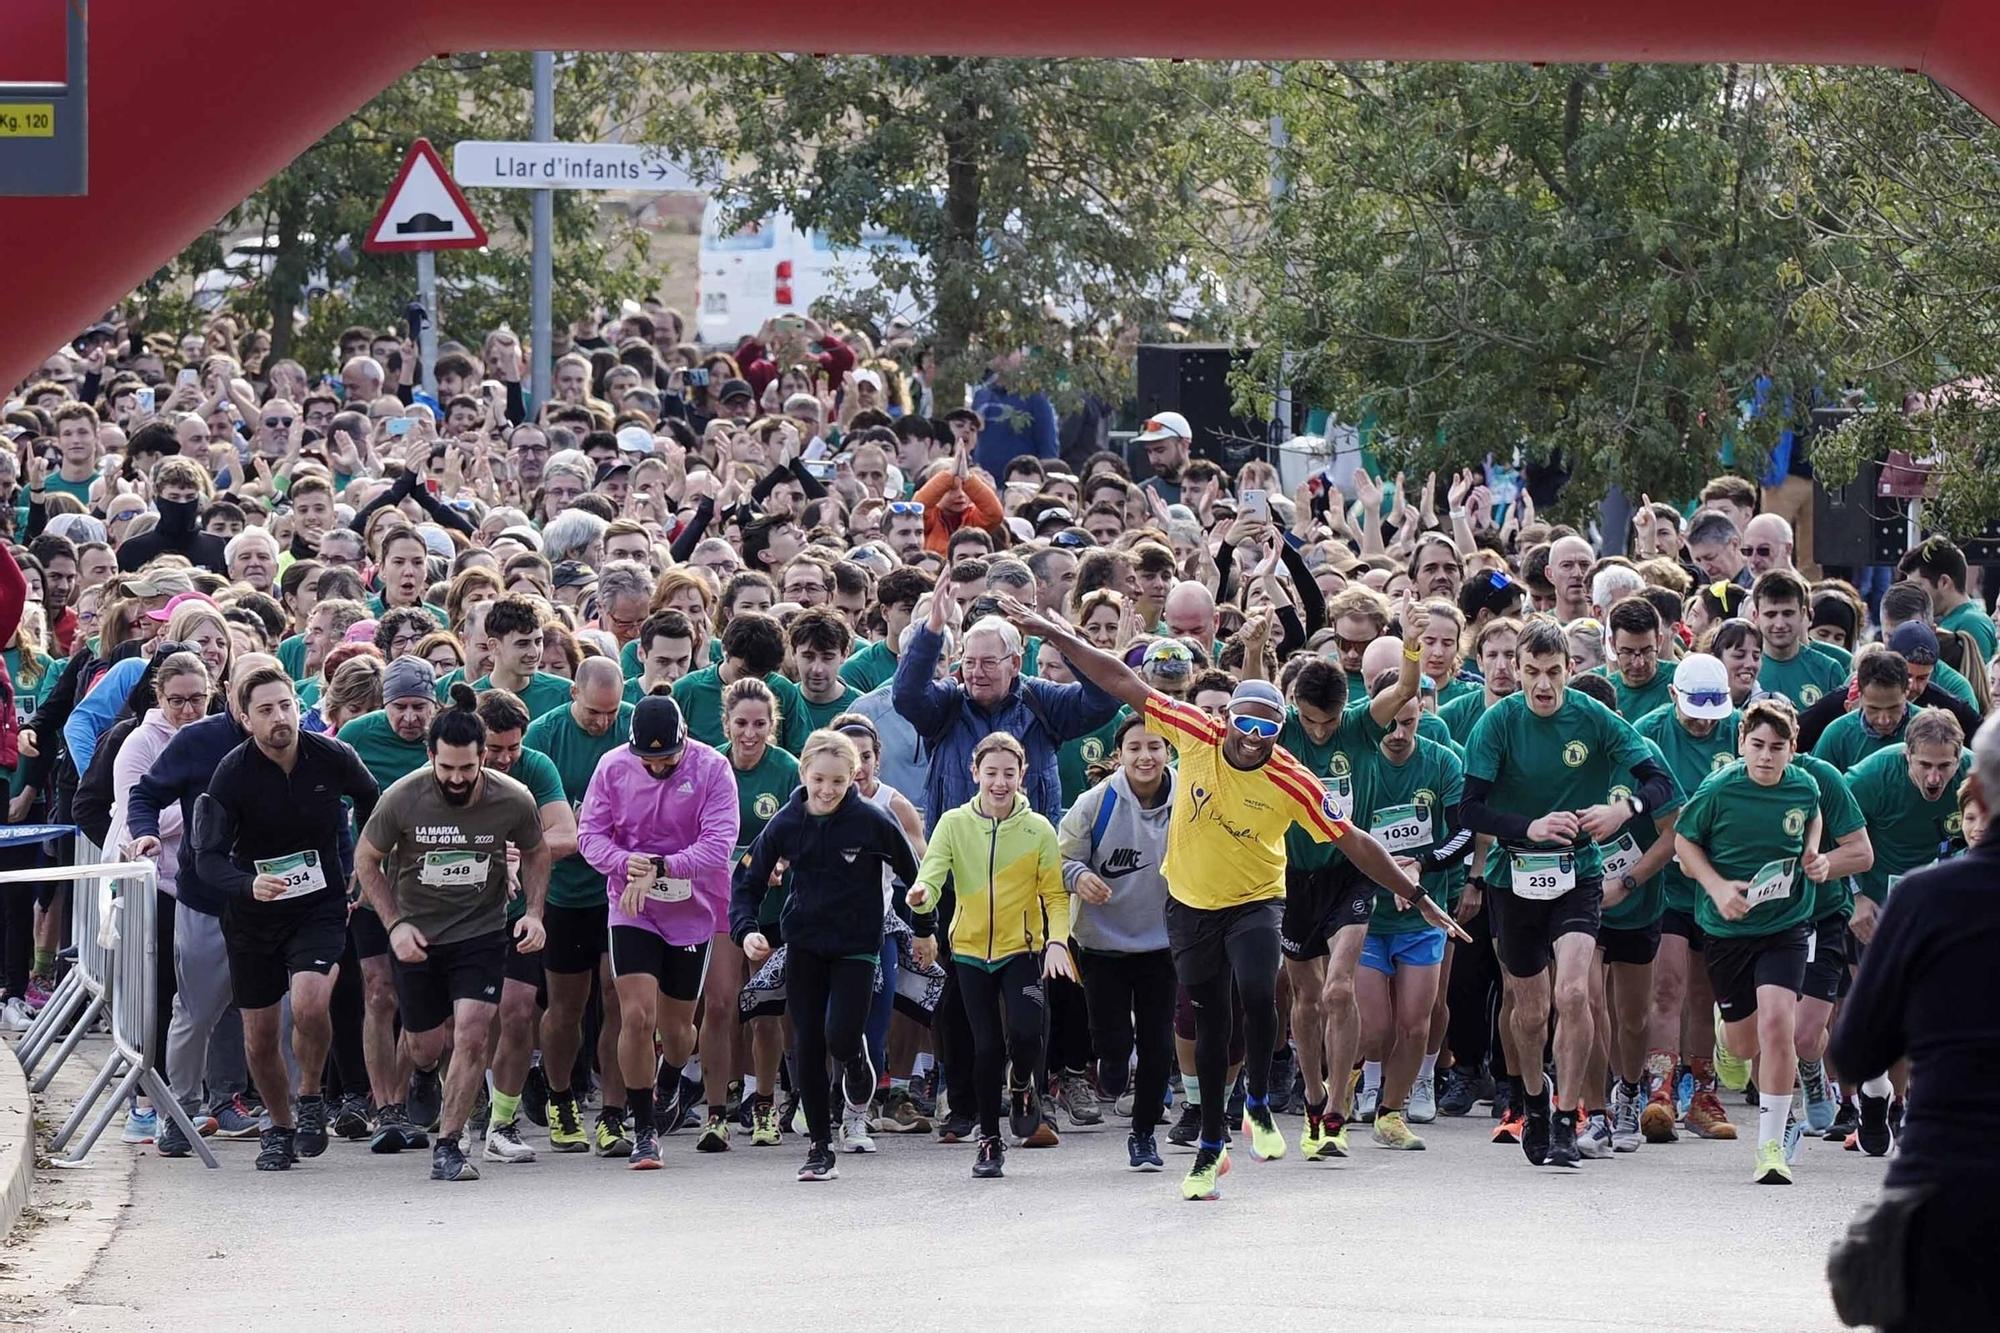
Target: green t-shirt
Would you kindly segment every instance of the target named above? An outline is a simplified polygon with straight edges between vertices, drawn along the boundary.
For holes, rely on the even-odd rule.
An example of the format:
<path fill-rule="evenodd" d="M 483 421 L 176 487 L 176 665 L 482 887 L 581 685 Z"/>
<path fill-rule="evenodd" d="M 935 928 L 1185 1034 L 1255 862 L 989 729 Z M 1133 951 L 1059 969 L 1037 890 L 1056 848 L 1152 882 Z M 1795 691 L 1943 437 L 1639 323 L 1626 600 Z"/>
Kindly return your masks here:
<path fill-rule="evenodd" d="M 1622 676 L 1609 667 L 1602 670 L 1613 686 L 1618 705 L 1616 711 L 1629 722 L 1635 722 L 1657 707 L 1671 702 L 1670 687 L 1674 678 L 1676 663 L 1659 661 L 1651 679 L 1643 685 L 1635 687 L 1628 685 Z"/>
<path fill-rule="evenodd" d="M 537 671 L 523 690 L 514 691 L 524 704 L 531 720 L 558 709 L 566 708 L 571 701 L 572 681 L 552 673 Z M 472 684 L 475 691 L 484 691 L 495 687 L 489 674 Z"/>
<path fill-rule="evenodd" d="M 727 747 L 721 701 L 725 690 L 719 665 L 692 672 L 672 684 L 672 695 L 680 705 L 690 736 L 719 749 Z M 807 723 L 803 701 L 794 683 L 780 674 L 772 673 L 763 678 L 775 696 L 781 716 L 781 726 L 776 740 L 780 747 L 797 754 L 812 729 Z"/>
<path fill-rule="evenodd" d="M 1813 777 L 1820 789 L 1820 810 L 1823 821 L 1819 852 L 1832 852 L 1840 838 L 1865 827 L 1865 820 L 1841 772 L 1826 761 L 1808 754 L 1795 756 L 1794 763 Z M 1813 886 L 1813 904 L 1811 919 L 1816 922 L 1835 915 L 1847 916 L 1851 911 L 1853 887 L 1851 877 L 1841 876 Z"/>
<path fill-rule="evenodd" d="M 793 755 L 773 744 L 768 744 L 756 767 L 747 771 L 736 767 L 732 757 L 731 771 L 736 783 L 739 808 L 739 841 L 734 851 L 740 861 L 765 826 L 783 807 L 799 784 L 799 764 Z M 788 871 L 778 884 L 768 886 L 759 913 L 759 922 L 772 923 L 780 919 L 791 881 Z"/>
<path fill-rule="evenodd" d="M 1959 770 L 1936 801 L 1926 801 L 1909 776 L 1905 745 L 1898 743 L 1868 756 L 1846 774 L 1848 786 L 1865 819 L 1875 855 L 1872 868 L 1858 877 L 1857 890 L 1879 904 L 1885 901 L 1894 880 L 1941 859 L 1962 832 L 1956 793 L 1971 765 L 1970 750 L 1961 751 Z"/>
<path fill-rule="evenodd" d="M 1852 671 L 1852 654 L 1840 646 L 1815 639 L 1808 639 L 1806 646 L 1810 651 L 1818 652 L 1834 661 L 1839 667 L 1843 675 L 1850 675 Z"/>
<path fill-rule="evenodd" d="M 1791 659 L 1781 661 L 1767 653 L 1763 656 L 1758 678 L 1760 688 L 1783 694 L 1803 713 L 1827 693 L 1844 692 L 1848 673 L 1828 656 L 1801 648 Z"/>
<path fill-rule="evenodd" d="M 445 609 L 427 602 L 421 602 L 418 607 L 430 616 L 438 629 L 449 629 L 448 615 Z M 379 593 L 371 593 L 365 602 L 374 618 L 379 619 L 389 609 Z"/>
<path fill-rule="evenodd" d="M 863 645 L 844 662 L 839 673 L 840 678 L 864 694 L 889 682 L 894 676 L 898 659 L 886 641 L 875 641 Z"/>
<path fill-rule="evenodd" d="M 560 776 L 563 793 L 574 811 L 579 810 L 600 758 L 629 740 L 633 708 L 621 703 L 617 718 L 601 737 L 585 733 L 568 709 L 553 711 L 533 720 L 524 734 L 524 746 L 546 754 Z M 552 869 L 548 901 L 557 906 L 577 908 L 598 906 L 606 901 L 606 880 L 575 852 L 555 863 Z"/>
<path fill-rule="evenodd" d="M 407 741 L 396 734 L 385 710 L 376 710 L 352 719 L 340 728 L 337 738 L 353 748 L 381 790 L 385 791 L 399 779 L 429 763 L 425 740 Z"/>
<path fill-rule="evenodd" d="M 1058 764 L 1062 805 L 1066 811 L 1092 784 L 1088 774 L 1089 766 L 1102 760 L 1111 750 L 1117 728 L 1122 718 L 1116 716 L 1103 726 L 1083 736 L 1064 743 L 1058 750 Z"/>
<path fill-rule="evenodd" d="M 528 789 L 538 811 L 544 806 L 554 803 L 568 804 L 560 776 L 552 762 L 545 754 L 524 746 L 509 775 Z M 524 894 L 516 894 L 509 897 L 506 917 L 510 924 L 525 914 L 526 899 Z"/>
<path fill-rule="evenodd" d="M 1943 661 L 1938 661 L 1933 668 L 1932 682 L 1974 708 L 1978 708 L 1978 700 L 1968 679 L 1961 673 Z"/>
<path fill-rule="evenodd" d="M 1995 623 L 1975 601 L 1968 600 L 1937 618 L 1937 628 L 1949 631 L 1964 631 L 1970 633 L 1978 644 L 1982 660 L 1990 661 L 2000 646 L 2000 631 L 1996 631 Z"/>
<path fill-rule="evenodd" d="M 1368 770 L 1362 786 L 1369 794 L 1369 807 L 1356 809 L 1353 823 L 1377 836 L 1394 855 L 1413 857 L 1448 843 L 1458 831 L 1450 819 L 1463 798 L 1463 765 L 1450 749 L 1419 737 L 1414 753 L 1401 766 L 1390 761 L 1377 747 L 1357 757 L 1356 767 Z M 1407 907 L 1393 892 L 1377 892 L 1368 925 L 1369 934 L 1396 935 L 1430 928 L 1416 907 Z M 1463 860 L 1452 867 L 1423 873 L 1422 886 L 1433 899 L 1449 909 L 1461 895 L 1467 871 Z"/>
<path fill-rule="evenodd" d="M 1445 705 L 1469 694 L 1483 694 L 1483 686 L 1478 680 L 1469 680 L 1455 675 L 1439 683 L 1436 691 L 1438 707 L 1441 712 Z"/>
<path fill-rule="evenodd" d="M 1665 910 L 1665 867 L 1660 871 L 1639 880 L 1632 892 L 1616 905 L 1601 910 L 1601 926 L 1621 930 L 1646 930 L 1659 921 Z M 1670 799 L 1658 809 L 1646 811 L 1628 821 L 1605 851 L 1608 863 L 1642 856 L 1653 848 L 1660 836 L 1656 820 L 1660 815 L 1678 810 L 1685 803 L 1686 793 L 1676 778 Z M 1614 785 L 1609 798 L 1614 803 L 1636 794 L 1629 778 Z M 1641 735 L 1654 757 L 1673 773 L 1659 745 Z M 1607 864 L 1606 889 L 1610 890 L 1612 877 Z"/>
<path fill-rule="evenodd" d="M 1437 715 L 1444 724 L 1453 740 L 1462 747 L 1469 738 L 1474 726 L 1487 710 L 1484 686 L 1440 704 Z"/>
<path fill-rule="evenodd" d="M 1637 732 L 1657 748 L 1683 797 L 1699 788 L 1709 776 L 1735 762 L 1741 713 L 1734 711 L 1719 721 L 1707 737 L 1691 735 L 1671 703 L 1647 714 L 1634 725 Z M 1661 874 L 1665 908 L 1691 915 L 1703 890 L 1671 859 Z"/>
<path fill-rule="evenodd" d="M 635 639 L 622 647 L 619 656 L 619 663 L 622 675 L 628 682 L 637 681 L 643 674 L 643 664 L 639 650 L 639 641 Z"/>
<path fill-rule="evenodd" d="M 834 717 L 851 710 L 854 701 L 860 697 L 860 691 L 851 685 L 845 685 L 841 693 L 833 700 L 827 703 L 816 703 L 804 696 L 803 691 L 799 693 L 798 708 L 808 735 L 812 731 L 827 727 Z"/>
<path fill-rule="evenodd" d="M 1767 787 L 1755 782 L 1740 761 L 1710 776 L 1684 805 L 1676 826 L 1677 833 L 1704 850 L 1718 875 L 1729 880 L 1760 883 L 1760 871 L 1771 870 L 1769 884 L 1783 887 L 1778 896 L 1754 904 L 1741 920 L 1727 921 L 1704 890 L 1696 905 L 1696 920 L 1706 934 L 1726 938 L 1767 937 L 1811 920 L 1817 895 L 1797 862 L 1806 849 L 1805 836 L 1820 805 L 1820 785 L 1800 767 L 1789 764 L 1777 784 Z M 1790 861 L 1788 878 L 1781 880 L 1774 863 Z"/>
<path fill-rule="evenodd" d="M 1629 723 L 1587 695 L 1569 689 L 1554 715 L 1544 719 L 1531 713 L 1525 693 L 1517 692 L 1491 707 L 1476 725 L 1466 746 L 1465 778 L 1492 784 L 1485 804 L 1495 811 L 1535 819 L 1553 810 L 1578 810 L 1607 801 L 1612 786 L 1629 782 L 1629 770 L 1651 758 L 1652 753 Z M 1574 852 L 1573 872 L 1579 881 L 1601 875 L 1600 848 L 1588 839 L 1569 848 L 1551 843 L 1541 850 Z M 1497 843 L 1485 879 L 1496 887 L 1511 888 L 1511 857 Z"/>
<path fill-rule="evenodd" d="M 38 708 L 42 698 L 54 685 L 57 675 L 57 664 L 45 654 L 34 653 L 32 659 L 39 669 L 38 679 L 31 686 L 23 680 L 22 649 L 10 648 L 4 651 L 5 664 L 14 688 L 14 703 L 17 725 L 24 727 Z M 19 762 L 9 774 L 8 793 L 10 800 L 19 796 L 26 785 L 28 764 Z"/>
<path fill-rule="evenodd" d="M 1843 715 L 1827 726 L 1810 753 L 1842 772 L 1846 772 L 1863 759 L 1902 740 L 1908 721 L 1915 713 L 1915 708 L 1907 705 L 1892 734 L 1880 737 L 1869 729 L 1859 708 Z"/>
<path fill-rule="evenodd" d="M 294 634 L 280 641 L 276 649 L 275 655 L 289 676 L 296 682 L 304 675 L 304 666 L 306 651 L 305 635 L 301 634 Z"/>
<path fill-rule="evenodd" d="M 46 491 L 73 496 L 84 508 L 88 513 L 91 503 L 90 492 L 94 477 L 78 482 L 72 482 L 65 479 L 57 472 L 51 472 L 46 479 L 44 485 Z"/>
<path fill-rule="evenodd" d="M 1374 751 L 1385 731 L 1372 717 L 1366 695 L 1347 705 L 1332 735 L 1323 744 L 1310 741 L 1295 709 L 1289 707 L 1278 742 L 1327 787 L 1343 817 L 1372 807 L 1372 798 L 1360 788 L 1364 776 L 1359 761 Z M 1340 854 L 1331 843 L 1318 843 L 1294 822 L 1285 835 L 1288 867 L 1306 872 L 1329 864 Z"/>

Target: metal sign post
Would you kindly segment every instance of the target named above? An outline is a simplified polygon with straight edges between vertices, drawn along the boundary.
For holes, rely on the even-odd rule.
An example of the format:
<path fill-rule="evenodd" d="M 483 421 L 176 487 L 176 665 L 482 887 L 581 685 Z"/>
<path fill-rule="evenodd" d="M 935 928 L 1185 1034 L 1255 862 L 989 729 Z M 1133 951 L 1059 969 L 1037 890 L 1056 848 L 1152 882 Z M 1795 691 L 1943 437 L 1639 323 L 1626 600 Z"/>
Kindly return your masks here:
<path fill-rule="evenodd" d="M 537 412 L 550 398 L 552 367 L 552 284 L 553 194 L 549 189 L 537 190 L 532 201 L 531 310 L 531 400 Z M 532 65 L 533 85 L 532 135 L 538 142 L 554 139 L 554 52 L 534 52 Z"/>

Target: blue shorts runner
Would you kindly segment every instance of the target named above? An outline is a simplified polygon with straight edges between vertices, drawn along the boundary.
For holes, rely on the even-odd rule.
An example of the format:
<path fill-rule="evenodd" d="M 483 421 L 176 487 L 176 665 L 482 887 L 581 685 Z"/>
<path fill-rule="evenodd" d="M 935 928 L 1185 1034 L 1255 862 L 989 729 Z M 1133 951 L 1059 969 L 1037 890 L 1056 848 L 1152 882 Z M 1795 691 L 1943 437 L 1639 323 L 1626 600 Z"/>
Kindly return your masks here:
<path fill-rule="evenodd" d="M 1392 975 L 1400 967 L 1440 966 L 1445 953 L 1446 933 L 1442 928 L 1426 927 L 1422 929 L 1387 935 L 1369 934 L 1365 937 L 1360 963 L 1385 975 Z"/>

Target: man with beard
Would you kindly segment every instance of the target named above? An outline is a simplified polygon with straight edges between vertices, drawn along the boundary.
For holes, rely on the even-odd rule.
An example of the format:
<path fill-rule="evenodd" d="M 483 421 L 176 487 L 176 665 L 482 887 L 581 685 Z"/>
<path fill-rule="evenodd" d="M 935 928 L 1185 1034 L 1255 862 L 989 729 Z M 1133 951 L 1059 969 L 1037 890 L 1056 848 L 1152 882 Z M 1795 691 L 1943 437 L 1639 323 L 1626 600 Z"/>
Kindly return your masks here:
<path fill-rule="evenodd" d="M 242 1013 L 247 1063 L 271 1122 L 261 1135 L 257 1170 L 287 1171 L 300 1156 L 317 1157 L 327 1146 L 327 1114 L 320 1087 L 331 1038 L 332 971 L 344 950 L 347 907 L 340 850 L 347 817 L 342 798 L 351 799 L 357 816 L 365 821 L 377 804 L 378 786 L 350 747 L 330 737 L 300 731 L 293 682 L 272 663 L 252 669 L 232 682 L 238 714 L 250 737 L 223 759 L 194 811 L 193 835 L 197 876 L 227 899 L 221 919 L 234 1002 Z M 279 1047 L 281 1001 L 289 996 L 298 1081 L 296 1116 L 284 1056 Z"/>
<path fill-rule="evenodd" d="M 1166 504 L 1180 503 L 1182 490 L 1181 473 L 1189 459 L 1193 436 L 1190 424 L 1182 414 L 1169 411 L 1160 413 L 1146 421 L 1134 441 L 1143 446 L 1155 474 L 1140 483 L 1141 487 L 1156 494 Z"/>
<path fill-rule="evenodd" d="M 1441 533 L 1433 533 L 1420 538 L 1410 559 L 1409 572 L 1412 586 L 1420 599 L 1455 601 L 1463 573 L 1463 561 L 1450 538 Z"/>
<path fill-rule="evenodd" d="M 431 721 L 425 744 L 430 763 L 397 781 L 383 794 L 356 845 L 356 870 L 363 892 L 387 929 L 394 960 L 395 985 L 412 1058 L 421 1066 L 433 1066 L 452 1048 L 465 1054 L 453 1062 L 445 1085 L 440 1134 L 433 1149 L 432 1180 L 477 1180 L 479 1169 L 464 1158 L 459 1140 L 484 1074 L 484 1059 L 503 981 L 510 934 L 522 954 L 538 953 L 545 939 L 542 919 L 551 863 L 536 801 L 523 784 L 481 767 L 486 735 L 472 688 L 460 682 L 452 688 L 452 703 Z M 509 845 L 518 849 L 524 912 L 510 929 L 507 921 Z"/>

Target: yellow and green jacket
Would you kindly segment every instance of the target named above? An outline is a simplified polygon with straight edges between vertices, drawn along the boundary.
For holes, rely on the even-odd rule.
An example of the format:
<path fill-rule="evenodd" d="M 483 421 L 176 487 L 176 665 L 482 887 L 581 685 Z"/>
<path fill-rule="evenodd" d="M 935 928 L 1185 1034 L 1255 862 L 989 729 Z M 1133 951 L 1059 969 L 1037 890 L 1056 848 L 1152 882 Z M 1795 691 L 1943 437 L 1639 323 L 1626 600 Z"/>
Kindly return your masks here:
<path fill-rule="evenodd" d="M 1066 943 L 1069 933 L 1069 900 L 1062 881 L 1059 843 L 1053 825 L 1031 809 L 1025 796 L 1017 794 L 1013 812 L 997 822 L 980 811 L 978 798 L 946 812 L 935 826 L 917 878 L 928 888 L 930 907 L 915 916 L 915 932 L 920 938 L 934 933 L 934 911 L 948 882 L 957 901 L 948 934 L 948 950 L 957 961 L 988 966 L 1025 952 L 1038 952 L 1049 937 Z"/>

